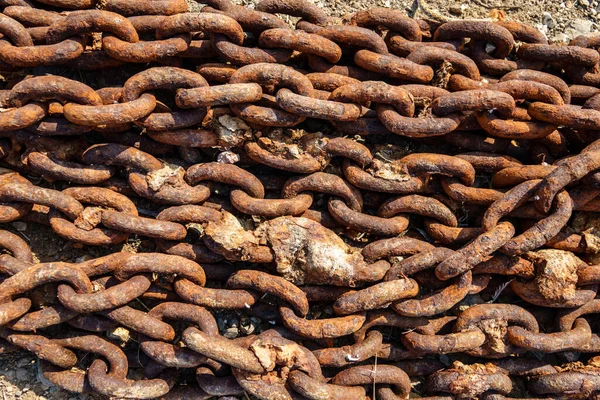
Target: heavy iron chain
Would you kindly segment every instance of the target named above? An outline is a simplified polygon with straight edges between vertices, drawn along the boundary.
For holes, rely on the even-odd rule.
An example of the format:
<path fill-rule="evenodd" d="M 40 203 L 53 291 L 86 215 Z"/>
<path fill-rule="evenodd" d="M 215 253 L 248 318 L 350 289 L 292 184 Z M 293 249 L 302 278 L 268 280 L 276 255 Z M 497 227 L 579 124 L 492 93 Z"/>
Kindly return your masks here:
<path fill-rule="evenodd" d="M 600 94 L 598 34 L 578 37 L 568 44 L 551 44 L 535 28 L 513 21 L 452 21 L 439 25 L 409 18 L 396 9 L 374 8 L 335 19 L 308 1 L 262 0 L 253 10 L 224 0 L 207 2 L 200 12 L 190 13 L 184 0 L 135 1 L 131 0 L 0 0 L 0 70 L 10 77 L 0 95 L 0 224 L 16 221 L 48 225 L 57 236 L 82 245 L 106 247 L 107 256 L 79 262 L 37 262 L 27 242 L 5 229 L 0 235 L 0 343 L 0 353 L 20 348 L 36 353 L 43 375 L 57 386 L 76 393 L 95 392 L 114 398 L 206 399 L 216 397 L 275 399 L 403 399 L 416 394 L 429 399 L 596 398 L 600 392 L 600 331 L 593 314 L 600 313 L 600 301 L 596 297 L 600 276 Z M 226 335 L 219 316 L 227 314 L 260 322 L 242 334 Z M 114 71 L 116 87 L 74 79 L 70 71 Z M 152 252 L 128 253 L 118 249 L 132 237 L 142 238 Z M 299 17 L 293 29 L 280 15 Z"/>

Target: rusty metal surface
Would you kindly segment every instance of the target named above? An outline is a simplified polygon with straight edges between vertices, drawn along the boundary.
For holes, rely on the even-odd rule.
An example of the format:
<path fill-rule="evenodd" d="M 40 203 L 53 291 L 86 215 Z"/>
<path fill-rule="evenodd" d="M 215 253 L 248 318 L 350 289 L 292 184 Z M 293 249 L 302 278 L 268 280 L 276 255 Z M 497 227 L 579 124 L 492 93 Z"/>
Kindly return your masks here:
<path fill-rule="evenodd" d="M 73 393 L 98 393 L 112 398 L 225 399 L 253 396 L 262 399 L 428 399 L 593 398 L 600 396 L 600 339 L 598 287 L 600 279 L 600 40 L 597 33 L 579 37 L 567 44 L 550 43 L 538 29 L 513 21 L 453 20 L 436 26 L 406 16 L 403 11 L 377 7 L 335 19 L 309 1 L 262 0 L 252 9 L 223 0 L 209 0 L 200 12 L 189 12 L 185 0 L 133 1 L 43 0 L 0 3 L 0 73 L 26 72 L 4 82 L 0 94 L 0 266 L 0 354 L 18 348 L 32 352 L 40 359 L 40 372 L 52 383 Z M 46 224 L 53 233 L 80 246 L 97 246 L 106 256 L 74 262 L 41 262 L 7 223 Z M 117 71 L 127 71 L 114 87 L 60 76 L 68 69 Z M 137 254 L 117 250 L 131 239 L 145 243 Z M 300 18 L 292 29 L 282 15 Z"/>

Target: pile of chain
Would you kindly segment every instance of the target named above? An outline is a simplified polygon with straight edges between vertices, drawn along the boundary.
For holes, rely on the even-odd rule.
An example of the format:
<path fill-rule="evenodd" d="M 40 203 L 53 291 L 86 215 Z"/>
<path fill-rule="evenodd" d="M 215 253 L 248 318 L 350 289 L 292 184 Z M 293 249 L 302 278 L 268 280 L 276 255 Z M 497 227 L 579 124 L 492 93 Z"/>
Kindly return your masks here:
<path fill-rule="evenodd" d="M 306 0 L 263 0 L 252 9 L 221 0 L 210 0 L 200 12 L 189 12 L 185 0 L 0 0 L 0 70 L 5 78 L 0 97 L 0 221 L 8 230 L 14 221 L 48 225 L 53 233 L 80 246 L 99 246 L 105 256 L 76 262 L 39 262 L 23 239 L 5 229 L 0 235 L 0 353 L 26 348 L 38 357 L 41 374 L 57 386 L 76 393 L 97 393 L 115 398 L 160 399 L 256 398 L 263 399 L 427 399 L 600 398 L 600 299 L 596 299 L 600 269 L 600 34 L 578 37 L 569 44 L 551 44 L 533 27 L 512 21 L 452 21 L 441 24 L 409 18 L 398 10 L 375 8 L 334 19 Z M 131 239 L 143 240 L 148 253 L 119 251 Z"/>

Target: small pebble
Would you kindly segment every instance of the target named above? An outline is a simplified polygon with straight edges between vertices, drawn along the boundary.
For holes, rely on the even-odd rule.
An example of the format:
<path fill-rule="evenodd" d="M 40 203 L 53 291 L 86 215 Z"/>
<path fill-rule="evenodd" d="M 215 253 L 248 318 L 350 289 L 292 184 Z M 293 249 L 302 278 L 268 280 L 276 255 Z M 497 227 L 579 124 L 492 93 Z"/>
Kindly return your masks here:
<path fill-rule="evenodd" d="M 451 7 L 450 5 L 449 12 L 452 14 L 458 16 L 462 15 L 463 11 L 462 7 L 457 5 L 452 5 Z"/>
<path fill-rule="evenodd" d="M 16 230 L 22 232 L 27 230 L 27 224 L 23 222 L 19 221 L 15 221 L 17 222 L 13 222 L 12 225 Z"/>
<path fill-rule="evenodd" d="M 547 26 L 551 29 L 556 26 L 556 21 L 549 12 L 544 12 L 542 18 L 543 24 Z"/>
<path fill-rule="evenodd" d="M 27 366 L 30 362 L 31 360 L 24 358 L 22 358 L 18 360 L 16 364 L 16 367 L 19 368 Z"/>
<path fill-rule="evenodd" d="M 93 258 L 91 255 L 87 254 L 77 258 L 76 261 L 77 263 L 81 263 L 89 260 Z"/>
<path fill-rule="evenodd" d="M 231 327 L 229 328 L 228 328 L 224 331 L 223 336 L 229 339 L 233 339 L 239 336 L 239 329 L 236 327 Z"/>
<path fill-rule="evenodd" d="M 240 161 L 240 156 L 237 154 L 231 151 L 224 151 L 220 153 L 219 153 L 217 157 L 217 162 L 227 164 L 234 164 Z"/>
<path fill-rule="evenodd" d="M 29 372 L 27 369 L 23 368 L 18 368 L 20 369 L 17 369 L 15 378 L 19 381 L 27 380 L 28 378 Z"/>
<path fill-rule="evenodd" d="M 130 337 L 130 333 L 128 329 L 122 327 L 119 327 L 109 330 L 107 334 L 108 338 L 118 341 L 120 341 L 123 345 L 129 341 Z"/>
<path fill-rule="evenodd" d="M 251 320 L 246 318 L 247 319 L 242 319 L 240 323 L 240 330 L 242 334 L 248 335 L 253 333 L 255 329 L 255 325 Z"/>

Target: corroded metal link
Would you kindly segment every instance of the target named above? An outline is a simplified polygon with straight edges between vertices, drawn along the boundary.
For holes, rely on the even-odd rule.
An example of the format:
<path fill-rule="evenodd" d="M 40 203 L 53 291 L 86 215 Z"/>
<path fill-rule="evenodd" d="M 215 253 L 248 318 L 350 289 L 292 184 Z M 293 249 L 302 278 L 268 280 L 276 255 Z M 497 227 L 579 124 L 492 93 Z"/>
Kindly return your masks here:
<path fill-rule="evenodd" d="M 153 111 L 156 106 L 156 100 L 154 96 L 145 92 L 140 98 L 125 103 L 96 106 L 88 106 L 69 103 L 65 105 L 63 111 L 66 119 L 76 124 L 86 126 L 92 126 L 122 124 L 132 122 L 147 116 Z"/>
<path fill-rule="evenodd" d="M 46 66 L 66 64 L 79 58 L 84 53 L 84 47 L 80 38 L 71 38 L 55 44 L 18 47 L 11 45 L 7 40 L 0 40 L 0 61 L 15 67 L 37 67 L 42 65 Z"/>
<path fill-rule="evenodd" d="M 259 46 L 267 48 L 285 48 L 321 57 L 332 63 L 337 63 L 340 59 L 342 55 L 342 50 L 336 43 L 322 36 L 305 32 L 279 28 L 263 31 L 259 37 Z"/>
<path fill-rule="evenodd" d="M 292 309 L 282 306 L 280 312 L 283 324 L 289 329 L 303 337 L 314 339 L 332 338 L 336 338 L 348 335 L 358 331 L 366 320 L 365 312 L 341 317 L 329 318 L 324 319 L 310 320 L 298 317 Z"/>
<path fill-rule="evenodd" d="M 401 33 L 406 39 L 411 41 L 420 42 L 422 38 L 422 33 L 418 23 L 414 20 L 407 17 L 401 11 L 380 7 L 375 7 L 367 10 L 356 12 L 352 17 L 351 22 L 359 26 L 371 28 L 382 26 L 392 31 Z"/>
<path fill-rule="evenodd" d="M 150 172 L 157 170 L 162 168 L 162 163 L 157 159 L 151 155 L 133 147 L 112 143 L 107 143 L 90 146 L 82 155 L 82 161 L 90 165 L 107 163 L 110 165 L 116 165 L 135 168 Z"/>
<path fill-rule="evenodd" d="M 488 21 L 468 21 L 470 20 L 458 21 L 450 21 L 440 26 L 436 31 L 432 40 L 441 41 L 446 41 L 456 39 L 468 38 L 485 40 L 494 44 L 496 48 L 493 54 L 498 58 L 504 58 L 510 54 L 514 44 L 514 40 L 512 34 L 505 28 Z"/>
<path fill-rule="evenodd" d="M 208 163 L 204 164 L 198 164 L 188 168 L 186 175 L 186 179 L 189 184 L 194 185 L 201 181 L 210 180 L 237 186 L 243 188 L 245 192 L 256 198 L 260 199 L 264 198 L 264 188 L 261 182 L 252 174 L 246 171 L 241 168 L 231 164 L 215 163 Z"/>
<path fill-rule="evenodd" d="M 374 356 L 378 351 L 381 346 L 383 337 L 379 331 L 374 330 L 369 332 L 364 340 L 351 346 L 336 347 L 330 348 L 320 349 L 313 351 L 320 364 L 325 367 L 342 367 L 366 360 Z"/>
<path fill-rule="evenodd" d="M 237 368 L 256 373 L 261 373 L 265 370 L 256 357 L 253 352 L 244 348 L 225 338 L 218 336 L 213 337 L 193 327 L 189 327 L 183 334 L 183 340 L 191 349 L 215 360 L 220 361 Z"/>
<path fill-rule="evenodd" d="M 573 157 L 567 160 L 561 165 L 544 178 L 536 193 L 537 197 L 534 201 L 536 208 L 540 211 L 547 213 L 551 207 L 554 199 L 558 192 L 567 185 L 572 182 L 580 179 L 592 171 L 600 168 L 600 151 L 589 151 Z"/>
<path fill-rule="evenodd" d="M 84 33 L 97 32 L 109 32 L 113 34 L 117 37 L 127 42 L 134 43 L 139 41 L 139 37 L 133 25 L 124 17 L 112 12 L 97 10 L 72 11 L 65 19 L 56 21 L 48 30 L 46 35 L 46 39 L 49 44 L 56 44 L 70 37 Z"/>
<path fill-rule="evenodd" d="M 380 259 L 398 256 L 412 255 L 423 252 L 432 250 L 434 246 L 424 241 L 408 237 L 396 237 L 398 238 L 383 239 L 373 242 L 364 247 L 362 251 L 362 254 L 367 261 L 373 262 Z"/>
<path fill-rule="evenodd" d="M 489 390 L 497 393 L 508 394 L 512 389 L 512 383 L 509 376 L 500 368 L 481 364 L 477 364 L 466 366 L 459 364 L 457 368 L 453 368 L 436 372 L 430 376 L 427 382 L 427 391 L 430 393 L 448 393 L 463 396 L 477 396 Z"/>
<path fill-rule="evenodd" d="M 178 89 L 176 97 L 177 105 L 182 108 L 192 108 L 233 104 L 251 102 L 255 102 L 261 99 L 262 95 L 262 90 L 259 84 L 252 83 L 233 84 L 216 86 L 203 88 L 185 89 Z"/>
<path fill-rule="evenodd" d="M 336 221 L 346 228 L 380 236 L 395 236 L 402 233 L 407 229 L 409 222 L 407 218 L 401 215 L 388 218 L 384 218 L 354 211 L 342 200 L 331 198 L 328 203 L 328 211 Z"/>
<path fill-rule="evenodd" d="M 520 57 L 526 59 L 567 64 L 573 63 L 585 67 L 591 67 L 597 64 L 600 59 L 599 54 L 591 49 L 582 48 L 575 46 L 560 46 L 544 44 L 526 44 L 519 47 L 517 54 Z"/>
<path fill-rule="evenodd" d="M 411 299 L 398 302 L 392 304 L 392 309 L 400 315 L 413 317 L 432 316 L 446 311 L 465 298 L 471 289 L 473 281 L 471 271 L 467 271 L 458 277 L 456 283 L 452 284 L 437 292 L 415 299 Z"/>
<path fill-rule="evenodd" d="M 10 106 L 20 107 L 31 101 L 49 100 L 54 99 L 61 101 L 72 101 L 80 104 L 89 105 L 102 105 L 102 99 L 92 88 L 82 83 L 59 76 L 47 75 L 24 80 L 15 85 L 11 90 L 6 102 Z"/>
<path fill-rule="evenodd" d="M 180 224 L 164 221 L 158 221 L 153 219 L 136 216 L 114 211 L 102 211 L 101 216 L 101 221 L 103 225 L 109 228 L 124 232 L 145 236 L 169 240 L 183 240 L 186 236 L 187 232 L 184 226 Z"/>
<path fill-rule="evenodd" d="M 414 153 L 401 158 L 398 162 L 401 166 L 405 166 L 410 174 L 419 175 L 426 175 L 438 174 L 455 177 L 461 180 L 466 186 L 472 186 L 475 178 L 475 170 L 471 164 L 459 158 L 445 155 L 429 153 Z"/>
<path fill-rule="evenodd" d="M 519 70 L 513 71 L 503 76 L 499 82 L 502 82 L 511 80 L 530 81 L 534 81 L 554 87 L 561 95 L 565 104 L 571 104 L 571 91 L 566 83 L 562 79 L 551 74 L 539 71 L 524 69 Z"/>
<path fill-rule="evenodd" d="M 184 69 L 173 67 L 156 67 L 148 69 L 137 74 L 128 79 L 124 84 L 122 98 L 124 102 L 130 102 L 139 98 L 146 91 L 161 89 L 168 90 L 173 90 L 184 88 L 206 87 L 208 84 L 204 78 L 198 74 Z M 154 112 L 136 121 L 136 124 L 153 131 L 159 131 L 183 128 L 195 125 L 202 122 L 206 115 L 206 111 L 203 107 L 198 109 L 174 111 L 168 112 Z"/>
<path fill-rule="evenodd" d="M 59 160 L 40 152 L 30 152 L 27 158 L 27 164 L 30 169 L 49 181 L 58 180 L 66 181 L 78 184 L 86 184 L 90 185 L 99 184 L 108 180 L 114 175 L 115 171 L 111 166 L 95 165 L 90 166 L 81 164 L 75 162 Z"/>
<path fill-rule="evenodd" d="M 480 90 L 471 90 L 452 93 L 435 99 L 432 105 L 432 110 L 434 114 L 441 116 L 460 111 L 485 111 L 493 109 L 502 115 L 510 115 L 515 108 L 515 103 L 513 97 L 503 92 L 482 89 Z"/>
<path fill-rule="evenodd" d="M 490 254 L 503 246 L 514 236 L 515 230 L 514 226 L 508 222 L 502 222 L 489 231 L 484 233 L 441 263 L 436 268 L 436 276 L 440 279 L 445 280 L 456 276 L 472 268 Z"/>
<path fill-rule="evenodd" d="M 92 293 L 92 285 L 87 276 L 80 270 L 63 263 L 48 263 L 46 264 L 39 264 L 33 265 L 7 279 L 0 284 L 3 298 L 14 296 L 28 291 L 45 283 L 65 281 L 73 285 L 78 293 Z"/>
<path fill-rule="evenodd" d="M 588 323 L 585 319 L 580 318 L 575 321 L 573 329 L 567 332 L 547 333 L 543 333 L 533 334 L 520 326 L 512 326 L 508 328 L 507 335 L 508 340 L 514 345 L 530 350 L 539 351 L 550 353 L 576 349 L 586 345 L 591 339 L 592 333 Z"/>
<path fill-rule="evenodd" d="M 209 12 L 227 15 L 235 20 L 246 30 L 252 32 L 261 32 L 265 30 L 279 28 L 289 28 L 289 26 L 281 19 L 275 15 L 265 12 L 259 11 L 230 3 L 226 7 L 221 5 L 212 5 L 215 7 L 207 6 L 202 8 L 201 12 Z"/>
<path fill-rule="evenodd" d="M 336 102 L 328 100 L 317 99 L 299 95 L 294 93 L 288 89 L 282 88 L 277 92 L 276 101 L 279 106 L 283 109 L 294 114 L 306 117 L 324 119 L 330 121 L 353 121 L 358 119 L 361 113 L 361 108 L 355 105 Z"/>
<path fill-rule="evenodd" d="M 419 64 L 408 59 L 401 58 L 390 54 L 382 54 L 368 50 L 360 50 L 354 54 L 354 62 L 359 66 L 367 70 L 392 78 L 411 82 L 422 83 L 429 83 L 433 78 L 433 69 L 428 66 Z"/>
<path fill-rule="evenodd" d="M 538 120 L 551 123 L 557 125 L 564 125 L 576 129 L 600 129 L 600 111 L 592 109 L 582 109 L 581 107 L 573 105 L 555 105 L 538 102 L 534 102 L 528 109 L 529 115 Z"/>
<path fill-rule="evenodd" d="M 156 38 L 161 39 L 183 33 L 202 31 L 213 33 L 219 33 L 227 36 L 230 40 L 236 44 L 241 45 L 243 41 L 244 36 L 242 27 L 232 18 L 222 15 L 206 13 L 183 13 L 170 16 L 164 19 L 160 25 L 156 28 Z"/>
<path fill-rule="evenodd" d="M 285 14 L 297 17 L 300 17 L 308 21 L 318 25 L 324 25 L 327 21 L 328 18 L 322 9 L 311 3 L 303 0 L 284 1 L 280 0 L 265 0 L 259 2 L 257 5 L 256 10 L 272 14 Z"/>
<path fill-rule="evenodd" d="M 57 294 L 59 301 L 68 308 L 79 313 L 89 313 L 107 310 L 124 305 L 143 294 L 150 286 L 150 280 L 145 277 L 140 275 L 132 278 L 126 282 L 122 283 L 92 294 L 77 294 L 69 285 L 59 285 Z"/>
<path fill-rule="evenodd" d="M 56 190 L 37 187 L 29 184 L 9 184 L 0 187 L 0 200 L 7 202 L 13 201 L 45 205 L 57 209 L 72 219 L 76 219 L 84 210 L 83 205 L 78 201 L 71 197 Z"/>
<path fill-rule="evenodd" d="M 413 279 L 399 279 L 377 284 L 368 288 L 342 295 L 336 300 L 333 306 L 335 312 L 340 315 L 352 314 L 361 311 L 381 308 L 393 302 L 410 297 L 415 296 L 418 292 L 418 285 Z"/>
<path fill-rule="evenodd" d="M 513 256 L 541 247 L 560 232 L 560 227 L 565 225 L 571 216 L 573 208 L 573 202 L 568 193 L 563 190 L 556 197 L 556 208 L 555 212 L 547 217 L 542 219 L 526 231 L 510 240 L 503 246 L 501 251 Z"/>
<path fill-rule="evenodd" d="M 332 380 L 333 384 L 348 386 L 359 386 L 377 384 L 389 384 L 393 386 L 393 389 L 389 388 L 378 388 L 378 396 L 381 398 L 387 398 L 393 394 L 399 398 L 406 397 L 410 391 L 410 380 L 407 374 L 401 368 L 390 365 L 370 366 L 357 366 L 349 368 L 337 374 Z"/>
<path fill-rule="evenodd" d="M 1 34 L 11 40 L 15 45 L 20 47 L 29 46 L 33 46 L 33 42 L 29 34 L 23 25 L 17 21 L 4 14 L 0 14 L 0 30 Z"/>
<path fill-rule="evenodd" d="M 288 380 L 291 387 L 303 396 L 307 398 L 315 400 L 320 398 L 324 395 L 328 398 L 344 398 L 352 400 L 365 398 L 365 389 L 360 387 L 350 387 L 324 383 L 316 379 L 312 378 L 308 375 L 300 370 L 296 370 L 291 372 Z"/>
<path fill-rule="evenodd" d="M 242 270 L 237 272 L 230 277 L 227 282 L 227 286 L 236 289 L 253 289 L 261 292 L 265 292 L 280 298 L 292 305 L 300 316 L 305 317 L 308 312 L 308 301 L 304 293 L 294 285 L 282 278 L 277 276 L 273 276 L 259 271 Z"/>
<path fill-rule="evenodd" d="M 481 79 L 479 70 L 476 64 L 468 57 L 456 51 L 429 46 L 422 46 L 411 52 L 406 58 L 411 61 L 418 64 L 438 67 L 445 62 L 451 63 L 454 70 L 458 73 L 478 81 Z"/>
<path fill-rule="evenodd" d="M 482 345 L 486 339 L 485 335 L 480 330 L 474 330 L 469 332 L 452 333 L 445 335 L 426 335 L 415 332 L 410 332 L 402 337 L 403 343 L 411 350 L 426 353 L 450 353 L 468 351 L 476 348 Z"/>
<path fill-rule="evenodd" d="M 442 203 L 435 199 L 417 195 L 412 195 L 388 200 L 378 209 L 378 215 L 384 217 L 389 217 L 404 212 L 417 214 L 436 219 L 446 225 L 454 227 L 458 226 L 457 220 L 454 214 Z"/>
<path fill-rule="evenodd" d="M 388 50 L 382 38 L 374 32 L 368 29 L 362 27 L 342 25 L 343 26 L 329 26 L 318 29 L 315 33 L 338 44 L 353 47 L 363 48 L 379 54 L 388 54 Z"/>
<path fill-rule="evenodd" d="M 105 6 L 106 10 L 127 16 L 134 15 L 169 15 L 187 12 L 188 8 L 184 0 L 162 0 L 154 1 L 142 4 L 138 2 L 130 0 L 108 0 Z"/>
<path fill-rule="evenodd" d="M 305 76 L 289 67 L 264 63 L 245 66 L 237 70 L 230 78 L 229 83 L 247 83 L 254 82 L 263 85 L 275 85 L 291 89 L 295 93 L 309 97 L 313 97 L 313 88 L 311 83 Z M 284 111 L 268 107 L 253 105 L 250 103 L 243 103 L 239 104 L 232 104 L 231 107 L 235 114 L 240 117 L 251 122 L 261 125 L 274 126 L 293 126 L 303 121 L 304 117 L 295 115 Z"/>
<path fill-rule="evenodd" d="M 362 209 L 363 201 L 359 191 L 337 176 L 321 172 L 318 172 L 305 177 L 292 178 L 288 180 L 282 190 L 282 197 L 287 198 L 293 197 L 304 191 L 313 191 L 321 193 L 325 193 L 343 198 L 352 210 L 359 211 Z"/>

